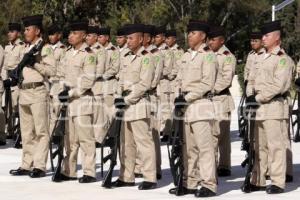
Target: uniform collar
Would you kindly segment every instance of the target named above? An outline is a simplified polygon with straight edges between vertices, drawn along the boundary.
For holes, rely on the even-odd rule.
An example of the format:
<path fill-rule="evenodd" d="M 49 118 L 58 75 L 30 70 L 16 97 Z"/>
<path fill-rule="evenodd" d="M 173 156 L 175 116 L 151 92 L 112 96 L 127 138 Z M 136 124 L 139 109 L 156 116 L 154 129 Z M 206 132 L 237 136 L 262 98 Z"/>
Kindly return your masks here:
<path fill-rule="evenodd" d="M 121 52 L 125 50 L 126 48 L 127 50 L 127 44 L 125 44 L 121 49 L 119 46 L 119 51 Z"/>
<path fill-rule="evenodd" d="M 61 45 L 62 47 L 62 44 L 59 40 L 56 44 L 52 45 L 51 46 L 54 51 L 55 49 L 60 47 Z"/>
<path fill-rule="evenodd" d="M 93 49 L 97 49 L 95 48 L 102 46 L 97 42 L 90 47 Z"/>
<path fill-rule="evenodd" d="M 112 47 L 113 46 L 111 42 L 110 41 L 106 47 L 103 47 L 107 50 L 111 49 Z"/>
<path fill-rule="evenodd" d="M 164 43 L 163 44 L 162 43 L 160 47 L 156 47 L 160 50 L 161 50 L 165 49 L 167 45 Z"/>
<path fill-rule="evenodd" d="M 79 51 L 84 52 L 85 50 L 88 46 L 86 43 L 83 43 L 81 47 L 77 50 L 74 49 L 74 47 L 72 47 L 74 57 Z"/>
<path fill-rule="evenodd" d="M 171 47 L 169 48 L 173 50 L 174 50 L 178 49 L 179 45 L 176 43 Z"/>
<path fill-rule="evenodd" d="M 157 48 L 156 46 L 151 44 L 152 45 L 149 45 L 146 49 L 144 46 L 145 50 L 150 51 Z"/>
<path fill-rule="evenodd" d="M 22 42 L 20 38 L 17 38 L 14 43 L 9 42 L 9 44 L 13 46 L 17 45 Z"/>
<path fill-rule="evenodd" d="M 276 46 L 272 51 L 271 54 L 276 55 L 280 52 L 278 51 L 281 51 L 281 47 L 280 46 Z"/>
<path fill-rule="evenodd" d="M 218 55 L 224 54 L 225 51 L 229 51 L 227 47 L 224 45 L 222 45 L 216 53 Z"/>

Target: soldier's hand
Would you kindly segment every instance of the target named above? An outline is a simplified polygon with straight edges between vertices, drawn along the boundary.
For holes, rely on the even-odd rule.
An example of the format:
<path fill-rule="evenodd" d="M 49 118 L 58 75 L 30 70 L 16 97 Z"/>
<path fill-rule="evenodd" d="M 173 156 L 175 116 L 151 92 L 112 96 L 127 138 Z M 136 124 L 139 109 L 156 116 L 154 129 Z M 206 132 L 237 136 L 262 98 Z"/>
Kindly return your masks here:
<path fill-rule="evenodd" d="M 35 56 L 31 56 L 28 58 L 27 67 L 33 68 L 35 63 L 36 63 L 36 57 Z"/>
<path fill-rule="evenodd" d="M 299 87 L 300 87 L 300 77 L 295 80 L 295 85 Z"/>
<path fill-rule="evenodd" d="M 174 101 L 175 107 L 175 108 L 180 109 L 184 108 L 187 104 L 186 100 L 185 100 L 184 96 L 180 95 L 181 96 L 176 97 Z"/>
<path fill-rule="evenodd" d="M 126 107 L 126 102 L 125 104 L 124 98 L 115 98 L 114 103 L 115 107 L 119 109 L 122 109 Z"/>
<path fill-rule="evenodd" d="M 70 97 L 69 98 L 68 90 L 64 90 L 58 94 L 58 98 L 60 102 L 64 103 L 68 101 Z"/>
<path fill-rule="evenodd" d="M 3 81 L 4 88 L 8 88 L 11 87 L 11 80 L 9 79 L 7 79 Z"/>

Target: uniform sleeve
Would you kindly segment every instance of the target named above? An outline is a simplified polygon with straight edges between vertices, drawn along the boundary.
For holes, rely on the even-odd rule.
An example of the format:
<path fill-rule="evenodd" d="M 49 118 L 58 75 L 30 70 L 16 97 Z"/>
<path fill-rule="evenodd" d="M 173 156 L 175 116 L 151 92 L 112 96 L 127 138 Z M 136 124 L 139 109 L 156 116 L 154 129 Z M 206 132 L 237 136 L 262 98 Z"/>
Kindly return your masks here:
<path fill-rule="evenodd" d="M 215 81 L 217 65 L 217 59 L 214 53 L 208 53 L 204 55 L 202 66 L 201 65 L 202 68 L 200 76 L 201 76 L 201 79 L 197 87 L 193 88 L 193 91 L 189 92 L 185 97 L 185 101 L 190 102 L 203 98 L 203 97 L 207 92 L 212 91 Z"/>
<path fill-rule="evenodd" d="M 170 50 L 165 50 L 165 52 L 163 54 L 163 74 L 164 76 L 168 76 L 169 79 L 173 78 L 172 77 L 172 70 L 174 62 L 174 55 L 172 51 Z"/>
<path fill-rule="evenodd" d="M 109 56 L 107 60 L 105 61 L 109 62 L 108 67 L 105 72 L 103 76 L 105 79 L 109 78 L 113 76 L 115 76 L 119 73 L 120 61 L 120 54 L 117 50 L 113 50 L 111 54 L 108 54 Z"/>
<path fill-rule="evenodd" d="M 299 61 L 296 68 L 297 74 L 298 78 L 300 74 L 300 59 Z"/>
<path fill-rule="evenodd" d="M 82 73 L 80 77 L 77 77 L 78 81 L 77 87 L 72 88 L 69 92 L 69 96 L 72 97 L 79 97 L 88 90 L 91 89 L 94 83 L 95 78 L 96 66 L 96 55 L 93 53 L 87 53 L 87 54 L 84 59 L 82 70 Z"/>
<path fill-rule="evenodd" d="M 220 74 L 218 74 L 214 89 L 216 92 L 217 93 L 218 93 L 231 86 L 233 77 L 234 75 L 236 64 L 236 60 L 234 56 L 232 55 L 227 55 L 229 56 L 225 56 L 223 64 L 223 66 L 219 66 L 219 68 L 221 67 L 223 68 L 218 70 L 220 70 Z"/>
<path fill-rule="evenodd" d="M 41 58 L 40 62 L 35 63 L 34 65 L 34 69 L 36 69 L 41 75 L 51 77 L 51 76 L 55 76 L 56 72 L 56 63 L 53 50 L 52 49 L 50 46 L 44 46 L 41 53 Z"/>
<path fill-rule="evenodd" d="M 2 77 L 3 80 L 6 79 L 4 76 L 3 63 L 4 65 L 4 51 L 1 45 L 0 46 L 0 77 L 1 75 L 0 79 Z"/>
<path fill-rule="evenodd" d="M 256 95 L 256 100 L 261 103 L 265 103 L 270 101 L 274 97 L 279 94 L 282 94 L 288 90 L 290 86 L 292 77 L 292 73 L 295 66 L 293 62 L 290 58 L 286 56 L 282 56 L 279 60 L 274 72 L 272 78 L 264 80 L 264 86 L 259 94 Z"/>
<path fill-rule="evenodd" d="M 124 99 L 126 104 L 131 105 L 137 103 L 140 99 L 145 93 L 146 91 L 150 89 L 151 84 L 154 74 L 154 63 L 152 58 L 153 58 L 149 53 L 142 58 L 141 64 L 140 77 L 140 78 L 139 82 L 136 83 L 131 86 L 131 88 L 133 88 L 131 93 L 126 97 Z"/>
<path fill-rule="evenodd" d="M 97 60 L 96 75 L 96 79 L 102 77 L 104 73 L 105 69 L 105 64 L 107 55 L 107 51 L 103 48 L 101 49 L 97 52 Z"/>
<path fill-rule="evenodd" d="M 162 74 L 163 68 L 163 62 L 162 55 L 161 53 L 157 53 L 153 55 L 153 60 L 155 68 L 154 76 L 151 87 L 154 88 L 158 86 L 156 85 L 158 85 Z"/>
<path fill-rule="evenodd" d="M 244 69 L 244 80 L 248 80 L 250 70 L 251 66 L 251 55 L 249 54 L 247 58 L 247 59 Z"/>
<path fill-rule="evenodd" d="M 176 78 L 178 74 L 180 62 L 180 60 L 184 53 L 183 50 L 177 50 L 174 54 L 174 62 L 172 72 L 172 77 L 170 78 Z"/>

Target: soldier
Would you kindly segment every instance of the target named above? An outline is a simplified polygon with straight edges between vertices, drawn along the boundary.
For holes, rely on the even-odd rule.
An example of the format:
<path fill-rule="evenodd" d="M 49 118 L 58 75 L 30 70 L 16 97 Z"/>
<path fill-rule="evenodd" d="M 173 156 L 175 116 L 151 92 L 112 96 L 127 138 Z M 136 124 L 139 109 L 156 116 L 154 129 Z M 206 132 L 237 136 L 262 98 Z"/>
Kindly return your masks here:
<path fill-rule="evenodd" d="M 137 150 L 140 152 L 139 155 L 142 162 L 142 173 L 145 180 L 138 186 L 139 190 L 147 190 L 156 188 L 155 146 L 149 129 L 150 117 L 149 109 L 150 110 L 149 98 L 146 92 L 150 89 L 154 74 L 154 67 L 152 55 L 142 47 L 143 37 L 143 32 L 144 26 L 140 24 L 132 24 L 126 26 L 127 43 L 130 50 L 130 52 L 126 54 L 124 59 L 121 64 L 121 70 L 118 93 L 121 97 L 115 99 L 115 106 L 119 109 L 125 109 L 124 114 L 123 123 L 124 131 L 121 135 L 121 144 L 120 157 L 121 165 L 119 179 L 114 182 L 113 185 L 115 187 L 134 186 L 135 182 L 134 172 Z"/>
<path fill-rule="evenodd" d="M 154 77 L 151 84 L 151 87 L 148 92 L 150 97 L 151 110 L 150 127 L 152 134 L 155 146 L 156 157 L 156 161 L 157 179 L 161 179 L 162 178 L 161 169 L 161 157 L 160 140 L 158 108 L 158 103 L 157 88 L 162 73 L 163 67 L 162 53 L 153 45 L 151 43 L 152 37 L 153 39 L 154 31 L 155 27 L 151 25 L 145 25 L 144 28 L 143 41 L 143 45 L 146 51 L 150 52 L 153 55 L 155 71 L 154 73 Z M 138 177 L 142 177 L 141 170 L 143 164 L 138 153 L 138 155 L 137 164 L 135 168 L 135 176 Z"/>
<path fill-rule="evenodd" d="M 210 30 L 208 35 L 209 39 L 209 46 L 212 51 L 216 54 L 218 61 L 218 67 L 216 81 L 214 86 L 213 95 L 213 100 L 215 108 L 216 115 L 216 119 L 214 122 L 214 132 L 216 152 L 216 159 L 218 166 L 217 171 L 219 176 L 231 176 L 231 146 L 230 131 L 231 113 L 234 109 L 234 101 L 230 93 L 229 89 L 231 86 L 234 75 L 235 74 L 236 60 L 235 56 L 233 55 L 225 45 L 225 30 L 221 27 L 215 27 Z"/>
<path fill-rule="evenodd" d="M 213 130 L 214 110 L 213 103 L 208 94 L 212 92 L 213 90 L 218 65 L 216 56 L 206 45 L 206 39 L 209 28 L 207 23 L 193 20 L 193 21 L 189 23 L 187 28 L 188 32 L 188 43 L 190 48 L 183 56 L 180 61 L 180 69 L 178 77 L 179 89 L 183 92 L 179 92 L 180 95 L 175 99 L 174 106 L 185 110 L 184 121 L 184 129 L 185 147 L 184 145 L 186 155 L 184 158 L 185 165 L 184 170 L 184 194 L 193 194 L 197 197 L 206 197 L 215 196 L 217 187 L 216 174 L 216 166 L 214 148 Z M 171 194 L 175 194 L 176 188 L 169 191 Z M 201 189 L 197 190 L 197 189 L 200 180 Z M 196 169 L 199 165 L 200 170 Z"/>
<path fill-rule="evenodd" d="M 9 79 L 8 75 L 11 70 L 15 69 L 21 60 L 22 59 L 25 46 L 25 43 L 20 40 L 21 24 L 17 23 L 9 23 L 8 26 L 8 30 L 9 30 L 7 35 L 8 37 L 9 44 L 5 46 L 5 55 L 3 67 L 2 72 L 2 78 L 4 81 L 4 87 L 11 87 L 11 100 L 12 106 L 12 113 L 13 117 L 17 117 L 18 115 L 18 105 L 19 91 L 17 86 L 12 87 L 11 86 L 11 82 Z M 12 135 L 11 134 L 12 130 L 7 130 L 7 131 L 9 135 L 7 136 L 11 137 Z M 9 105 L 4 105 L 7 106 Z"/>
<path fill-rule="evenodd" d="M 110 125 L 113 115 L 113 106 L 114 96 L 113 96 L 116 91 L 117 83 L 117 79 L 119 71 L 120 63 L 120 54 L 118 50 L 110 41 L 110 28 L 100 28 L 99 31 L 98 37 L 98 41 L 100 45 L 104 47 L 106 51 L 105 68 L 102 76 L 103 80 L 103 85 L 102 90 L 104 101 L 104 112 L 105 116 L 103 117 L 105 121 L 102 122 L 104 128 L 106 133 Z"/>
<path fill-rule="evenodd" d="M 252 66 L 253 67 L 257 62 L 257 57 L 265 52 L 265 49 L 263 48 L 262 41 L 262 34 L 259 32 L 252 32 L 250 36 L 251 42 L 250 40 L 251 48 L 252 49 L 248 55 L 246 63 L 244 70 L 244 80 L 246 81 L 248 80 L 249 72 Z"/>
<path fill-rule="evenodd" d="M 23 81 L 19 85 L 19 109 L 21 133 L 23 150 L 21 167 L 15 170 L 11 170 L 10 174 L 18 176 L 19 175 L 28 175 L 33 178 L 45 177 L 47 158 L 49 147 L 49 140 L 50 140 L 48 124 L 48 91 L 45 85 L 47 77 L 54 76 L 56 72 L 54 55 L 51 46 L 46 44 L 42 49 L 41 52 L 31 59 L 23 70 L 22 73 Z M 22 19 L 25 29 L 25 39 L 28 44 L 25 49 L 25 53 L 31 50 L 34 46 L 43 42 L 41 35 L 43 30 L 42 25 L 43 15 L 36 15 L 34 16 L 25 17 Z"/>
<path fill-rule="evenodd" d="M 3 83 L 1 75 L 2 68 L 4 57 L 4 51 L 1 45 L 0 46 L 0 146 L 2 146 L 6 145 L 6 141 L 5 126 L 5 118 L 4 113 L 2 109 L 2 97 L 4 90 Z"/>
<path fill-rule="evenodd" d="M 120 59 L 124 58 L 125 54 L 126 54 L 130 51 L 127 46 L 127 39 L 125 33 L 125 29 L 122 27 L 117 30 L 116 42 L 120 53 Z"/>
<path fill-rule="evenodd" d="M 96 181 L 95 162 L 96 152 L 95 139 L 92 125 L 93 105 L 93 98 L 91 89 L 94 83 L 96 68 L 96 56 L 91 49 L 85 42 L 86 33 L 88 28 L 87 22 L 75 22 L 69 25 L 70 33 L 68 38 L 69 44 L 72 46 L 67 49 L 64 59 L 62 61 L 63 76 L 61 77 L 62 83 L 66 86 L 64 90 L 59 93 L 58 97 L 61 102 L 69 101 L 68 110 L 68 130 L 66 136 L 66 156 L 63 162 L 63 171 L 61 175 L 63 181 L 73 180 L 77 180 L 77 161 L 79 149 L 80 148 L 82 152 L 82 160 L 83 176 L 79 179 L 79 183 L 90 183 Z"/>
<path fill-rule="evenodd" d="M 286 124 L 286 120 L 288 120 L 289 111 L 288 102 L 289 90 L 291 85 L 292 75 L 294 64 L 292 60 L 280 46 L 281 42 L 281 27 L 280 20 L 263 25 L 261 30 L 263 35 L 262 42 L 267 51 L 259 56 L 255 76 L 251 75 L 253 67 L 250 69 L 249 76 L 249 81 L 247 87 L 247 103 L 254 104 L 258 104 L 256 115 L 255 127 L 258 137 L 256 139 L 258 143 L 256 147 L 259 151 L 256 155 L 255 164 L 256 170 L 255 167 L 252 174 L 251 187 L 251 191 L 265 190 L 269 194 L 284 193 L 286 174 L 286 150 L 287 148 L 286 139 L 288 131 Z M 266 188 L 266 166 L 267 166 L 271 181 L 271 185 Z"/>
<path fill-rule="evenodd" d="M 98 43 L 98 39 L 99 27 L 97 26 L 89 26 L 88 29 L 87 33 L 86 42 L 94 52 L 96 54 L 97 58 L 97 62 L 96 73 L 95 82 L 93 86 L 92 91 L 94 96 L 93 123 L 94 133 L 97 144 L 97 145 L 103 142 L 103 140 L 105 137 L 107 130 L 104 126 L 104 122 L 109 120 L 105 117 L 103 90 L 102 92 L 103 82 L 103 75 L 105 70 L 106 52 L 105 48 Z"/>
<path fill-rule="evenodd" d="M 59 69 L 60 63 L 64 56 L 65 55 L 66 47 L 61 41 L 62 37 L 62 31 L 57 25 L 53 24 L 52 26 L 48 27 L 48 36 L 49 42 L 53 51 L 55 60 L 56 62 L 56 75 L 51 77 L 49 80 L 50 82 L 50 127 L 49 131 L 51 135 L 56 121 L 58 117 L 60 107 L 60 103 L 57 97 L 60 91 L 59 77 L 61 72 L 61 69 Z"/>
<path fill-rule="evenodd" d="M 160 26 L 162 27 L 156 27 L 155 32 L 154 43 L 161 52 L 163 56 L 163 70 L 160 82 L 159 84 L 158 93 L 160 100 L 160 118 L 161 122 L 160 127 L 160 131 L 163 135 L 164 137 L 162 139 L 163 142 L 168 141 L 168 137 L 170 134 L 171 129 L 172 111 L 174 99 L 174 94 L 172 91 L 171 87 L 170 82 L 174 80 L 175 78 L 174 74 L 172 74 L 174 61 L 174 56 L 172 50 L 166 45 L 165 40 L 165 34 L 166 30 L 164 26 Z"/>

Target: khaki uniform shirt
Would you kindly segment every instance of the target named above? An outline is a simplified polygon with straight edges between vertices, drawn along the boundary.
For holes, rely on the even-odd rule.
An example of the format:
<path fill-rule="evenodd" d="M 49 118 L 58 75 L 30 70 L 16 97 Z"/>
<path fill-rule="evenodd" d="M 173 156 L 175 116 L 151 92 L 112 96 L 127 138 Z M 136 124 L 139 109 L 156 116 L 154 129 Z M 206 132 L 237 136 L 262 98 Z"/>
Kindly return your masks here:
<path fill-rule="evenodd" d="M 231 87 L 232 82 L 235 72 L 236 63 L 236 59 L 235 57 L 229 50 L 226 46 L 223 46 L 216 52 L 215 53 L 217 57 L 218 63 L 217 77 L 216 80 L 214 87 L 214 92 L 215 96 L 214 96 L 213 100 L 215 107 L 215 111 L 217 116 L 220 114 L 231 112 L 235 108 L 234 105 L 234 101 L 230 93 L 221 95 L 220 96 L 220 92 L 227 90 Z"/>
<path fill-rule="evenodd" d="M 185 95 L 185 99 L 189 104 L 187 107 L 185 114 L 185 122 L 193 122 L 203 120 L 209 120 L 214 118 L 214 108 L 213 104 L 211 100 L 205 97 L 205 95 L 213 90 L 216 78 L 217 70 L 218 65 L 216 55 L 205 45 L 207 44 L 202 44 L 197 50 L 193 50 L 189 49 L 182 57 L 180 61 L 180 69 L 178 76 L 179 87 Z"/>
<path fill-rule="evenodd" d="M 103 78 L 105 80 L 103 83 L 103 90 L 102 90 L 104 95 L 111 95 L 115 93 L 116 91 L 117 83 L 117 79 L 116 79 L 119 72 L 120 66 L 120 54 L 117 48 L 110 43 L 109 43 L 107 47 L 104 47 L 107 53 L 106 54 L 106 58 L 105 67 L 104 71 Z"/>
<path fill-rule="evenodd" d="M 55 60 L 52 48 L 49 44 L 45 44 L 41 51 L 39 55 L 35 56 L 37 61 L 33 67 L 25 67 L 22 72 L 23 77 L 24 79 L 22 83 L 23 84 L 37 82 L 42 82 L 46 84 L 48 77 L 53 77 L 56 73 L 56 71 Z M 20 89 L 19 95 L 19 104 L 31 104 L 40 102 L 47 101 L 48 97 L 48 91 L 45 86 L 40 86 L 42 87 L 38 87 L 30 89 Z M 28 45 L 26 46 L 24 50 L 24 54 L 30 51 L 35 45 L 39 43 L 42 39 L 37 40 L 34 44 Z"/>
<path fill-rule="evenodd" d="M 145 49 L 153 55 L 154 68 L 155 66 L 154 76 L 151 85 L 151 89 L 156 89 L 158 85 L 162 74 L 163 68 L 163 56 L 161 52 L 153 45 L 151 45 L 149 46 Z"/>
<path fill-rule="evenodd" d="M 62 64 L 64 71 L 61 83 L 71 88 L 69 92 L 70 100 L 68 108 L 70 116 L 78 116 L 89 115 L 93 113 L 93 99 L 91 89 L 94 83 L 95 77 L 96 67 L 97 61 L 95 53 L 91 49 L 87 44 L 83 43 L 81 47 L 76 51 L 72 46 L 67 50 L 61 64 Z"/>
<path fill-rule="evenodd" d="M 172 80 L 175 78 L 174 74 L 172 74 L 174 63 L 174 55 L 171 49 L 164 43 L 158 48 L 161 52 L 163 57 L 163 70 L 160 82 L 159 92 L 162 93 L 168 93 L 172 92 L 170 82 Z"/>
<path fill-rule="evenodd" d="M 247 86 L 256 94 L 256 100 L 261 104 L 257 111 L 256 118 L 257 120 L 280 119 L 288 119 L 289 114 L 287 98 L 277 97 L 275 96 L 284 94 L 289 91 L 291 85 L 292 77 L 292 73 L 295 67 L 294 63 L 290 57 L 284 52 L 285 51 L 278 46 L 270 53 L 265 53 L 260 55 L 258 67 L 255 77 L 254 81 L 251 81 L 251 84 Z"/>
<path fill-rule="evenodd" d="M 4 51 L 1 45 L 0 46 L 0 73 L 1 75 L 4 58 Z M 3 80 L 0 74 L 0 93 L 1 95 L 4 91 Z M 2 102 L 2 98 L 0 95 L 1 100 L 0 98 L 0 102 Z M 0 105 L 1 107 L 3 106 L 1 105 Z"/>
<path fill-rule="evenodd" d="M 258 51 L 260 52 L 256 52 L 253 50 L 249 53 L 247 59 L 246 64 L 244 70 L 244 80 L 248 80 L 250 69 L 256 65 L 257 63 L 257 59 L 260 57 L 258 56 L 262 54 L 266 51 L 264 50 L 266 49 L 262 48 Z"/>
<path fill-rule="evenodd" d="M 124 116 L 124 121 L 129 121 L 142 119 L 150 117 L 150 104 L 148 98 L 144 96 L 146 92 L 150 89 L 154 74 L 154 70 L 153 56 L 147 51 L 142 46 L 135 55 L 130 52 L 125 56 L 124 62 L 121 63 L 122 67 L 120 74 L 120 78 L 118 90 L 118 95 L 122 94 L 122 91 L 130 91 L 129 95 L 124 97 L 125 102 L 128 106 L 125 111 Z"/>

